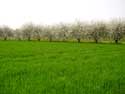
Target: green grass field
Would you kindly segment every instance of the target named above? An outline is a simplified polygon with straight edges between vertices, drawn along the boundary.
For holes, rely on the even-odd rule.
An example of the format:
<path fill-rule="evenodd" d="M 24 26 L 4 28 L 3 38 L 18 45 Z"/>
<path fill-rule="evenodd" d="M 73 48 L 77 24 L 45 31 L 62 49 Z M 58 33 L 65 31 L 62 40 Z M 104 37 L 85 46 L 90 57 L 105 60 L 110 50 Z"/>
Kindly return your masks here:
<path fill-rule="evenodd" d="M 125 94 L 125 45 L 123 44 L 106 44 L 84 43 L 72 43 L 54 42 L 50 43 L 50 42 L 35 42 L 19 41 L 21 42 L 15 41 L 0 41 L 0 94 Z"/>

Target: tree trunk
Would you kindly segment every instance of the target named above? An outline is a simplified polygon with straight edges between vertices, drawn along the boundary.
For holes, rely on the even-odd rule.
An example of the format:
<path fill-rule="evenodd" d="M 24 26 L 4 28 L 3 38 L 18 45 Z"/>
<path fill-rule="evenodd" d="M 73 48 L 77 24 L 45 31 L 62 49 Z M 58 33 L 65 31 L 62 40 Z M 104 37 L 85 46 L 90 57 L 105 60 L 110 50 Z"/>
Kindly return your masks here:
<path fill-rule="evenodd" d="M 30 35 L 28 38 L 28 41 L 32 40 L 31 39 Z"/>
<path fill-rule="evenodd" d="M 115 41 L 116 45 L 118 42 L 117 38 Z"/>
<path fill-rule="evenodd" d="M 40 38 L 38 38 L 38 41 L 40 41 Z"/>
<path fill-rule="evenodd" d="M 52 42 L 52 37 L 50 37 L 49 40 L 49 42 Z"/>
<path fill-rule="evenodd" d="M 98 39 L 95 39 L 95 42 L 98 43 Z"/>
<path fill-rule="evenodd" d="M 7 37 L 4 37 L 4 40 L 7 40 Z"/>
<path fill-rule="evenodd" d="M 77 39 L 78 43 L 80 43 L 80 38 Z"/>
<path fill-rule="evenodd" d="M 18 38 L 18 41 L 21 41 L 21 38 Z"/>

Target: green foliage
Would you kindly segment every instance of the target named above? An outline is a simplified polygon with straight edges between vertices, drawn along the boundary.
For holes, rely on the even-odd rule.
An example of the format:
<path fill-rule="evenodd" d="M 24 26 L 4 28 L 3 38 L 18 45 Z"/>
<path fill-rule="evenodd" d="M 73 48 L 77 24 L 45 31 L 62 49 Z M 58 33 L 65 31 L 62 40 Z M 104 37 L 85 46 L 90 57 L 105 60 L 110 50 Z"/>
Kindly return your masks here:
<path fill-rule="evenodd" d="M 125 94 L 125 45 L 123 44 L 117 44 L 119 45 L 111 44 L 105 44 L 83 43 L 67 43 L 51 42 L 53 43 L 45 42 L 39 42 L 33 41 L 35 42 L 21 41 L 22 42 L 14 41 L 0 41 L 0 94 Z"/>

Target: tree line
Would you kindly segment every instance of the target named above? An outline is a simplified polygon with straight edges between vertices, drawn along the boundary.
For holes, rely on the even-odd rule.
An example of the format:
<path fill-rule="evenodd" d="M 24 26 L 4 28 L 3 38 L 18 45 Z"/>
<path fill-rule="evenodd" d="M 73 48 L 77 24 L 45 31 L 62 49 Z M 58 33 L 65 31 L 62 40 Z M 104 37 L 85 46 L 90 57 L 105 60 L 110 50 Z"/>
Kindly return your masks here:
<path fill-rule="evenodd" d="M 31 23 L 27 23 L 23 25 L 19 28 L 15 29 L 13 29 L 8 26 L 0 26 L 0 39 L 3 40 L 25 40 L 32 41 L 30 40 L 47 41 L 51 41 L 49 42 L 56 41 L 75 41 L 79 42 L 86 41 L 93 41 L 96 43 L 103 41 L 114 41 L 115 43 L 119 43 L 120 40 L 124 40 L 125 36 L 125 20 L 123 19 L 115 19 L 115 20 L 104 22 L 105 21 L 91 22 L 81 22 L 79 21 L 72 23 L 69 24 L 63 23 L 52 25 L 38 25 Z"/>

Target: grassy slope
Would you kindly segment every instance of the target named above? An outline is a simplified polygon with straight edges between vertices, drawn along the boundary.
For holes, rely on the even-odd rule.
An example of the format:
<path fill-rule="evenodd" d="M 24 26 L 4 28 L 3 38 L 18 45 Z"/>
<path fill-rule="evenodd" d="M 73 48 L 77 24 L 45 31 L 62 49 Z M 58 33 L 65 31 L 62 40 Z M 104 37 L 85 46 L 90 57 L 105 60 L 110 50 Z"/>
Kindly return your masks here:
<path fill-rule="evenodd" d="M 22 41 L 24 42 L 11 41 L 3 42 L 1 40 L 0 45 L 0 94 L 125 94 L 125 45 L 121 44 L 120 45 L 112 44 L 103 44 L 83 43 L 56 43 L 42 42 L 28 42 Z"/>

